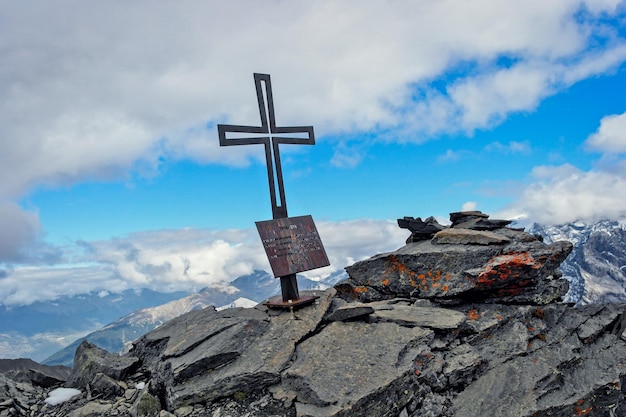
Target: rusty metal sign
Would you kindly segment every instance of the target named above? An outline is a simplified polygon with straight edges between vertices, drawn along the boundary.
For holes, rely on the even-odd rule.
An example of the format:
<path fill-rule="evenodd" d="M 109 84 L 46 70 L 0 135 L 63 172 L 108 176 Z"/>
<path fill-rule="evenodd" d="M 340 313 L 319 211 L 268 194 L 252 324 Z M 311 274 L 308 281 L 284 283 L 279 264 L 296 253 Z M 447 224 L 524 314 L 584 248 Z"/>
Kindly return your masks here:
<path fill-rule="evenodd" d="M 304 216 L 281 218 L 272 220 L 255 222 L 265 250 L 275 277 L 280 277 L 330 265 L 328 258 L 311 215 Z"/>

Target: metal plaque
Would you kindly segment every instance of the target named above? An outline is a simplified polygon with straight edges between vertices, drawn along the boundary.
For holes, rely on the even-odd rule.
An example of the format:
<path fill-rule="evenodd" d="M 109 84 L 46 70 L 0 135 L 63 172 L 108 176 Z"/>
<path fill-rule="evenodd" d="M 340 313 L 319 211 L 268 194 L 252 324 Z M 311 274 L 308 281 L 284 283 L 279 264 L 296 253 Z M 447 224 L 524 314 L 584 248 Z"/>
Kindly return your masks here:
<path fill-rule="evenodd" d="M 265 250 L 275 277 L 280 277 L 330 265 L 329 261 L 311 215 L 304 216 L 281 218 L 272 220 L 255 222 Z"/>

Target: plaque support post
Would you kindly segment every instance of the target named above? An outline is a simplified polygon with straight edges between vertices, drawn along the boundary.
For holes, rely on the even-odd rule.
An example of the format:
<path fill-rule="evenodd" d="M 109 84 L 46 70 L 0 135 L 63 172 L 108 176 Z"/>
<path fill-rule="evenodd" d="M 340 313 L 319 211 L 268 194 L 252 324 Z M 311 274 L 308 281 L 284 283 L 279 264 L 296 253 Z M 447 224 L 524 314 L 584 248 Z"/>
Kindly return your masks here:
<path fill-rule="evenodd" d="M 297 300 L 300 298 L 296 276 L 296 274 L 291 274 L 289 275 L 280 277 L 281 284 L 282 300 L 285 302 L 289 302 L 289 300 Z"/>

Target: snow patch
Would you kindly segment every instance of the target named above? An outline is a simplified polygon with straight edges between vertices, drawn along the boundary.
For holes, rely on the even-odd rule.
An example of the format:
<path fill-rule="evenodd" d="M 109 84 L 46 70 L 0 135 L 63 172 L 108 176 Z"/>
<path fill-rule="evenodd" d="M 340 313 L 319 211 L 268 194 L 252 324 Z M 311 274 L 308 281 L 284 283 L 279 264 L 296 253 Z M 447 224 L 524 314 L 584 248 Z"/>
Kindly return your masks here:
<path fill-rule="evenodd" d="M 258 302 L 242 297 L 235 299 L 232 303 L 219 307 L 216 308 L 217 311 L 226 310 L 224 309 L 241 307 L 244 308 L 251 308 L 255 307 L 258 303 Z"/>
<path fill-rule="evenodd" d="M 67 401 L 76 396 L 81 394 L 81 391 L 76 389 L 70 388 L 58 388 L 49 392 L 48 396 L 49 397 L 45 399 L 45 403 L 51 405 L 57 405 Z"/>

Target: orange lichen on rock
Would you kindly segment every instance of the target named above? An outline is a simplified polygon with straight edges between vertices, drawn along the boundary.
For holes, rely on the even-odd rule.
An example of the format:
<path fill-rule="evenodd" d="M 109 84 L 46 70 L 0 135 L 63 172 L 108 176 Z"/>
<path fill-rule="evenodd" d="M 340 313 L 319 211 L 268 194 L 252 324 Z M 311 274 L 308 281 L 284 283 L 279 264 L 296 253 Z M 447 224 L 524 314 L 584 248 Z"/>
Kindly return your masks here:
<path fill-rule="evenodd" d="M 414 287 L 418 287 L 414 280 L 418 274 L 411 270 L 398 260 L 395 256 L 391 256 L 389 260 L 387 261 L 390 266 L 385 273 L 388 274 L 394 272 L 398 274 L 407 276 L 409 279 L 410 285 Z"/>
<path fill-rule="evenodd" d="M 505 281 L 514 278 L 519 278 L 519 272 L 526 268 L 539 269 L 544 265 L 526 252 L 517 252 L 496 256 L 489 260 L 483 272 L 480 273 L 477 279 L 477 282 L 486 286 L 490 286 L 499 281 Z"/>
<path fill-rule="evenodd" d="M 364 293 L 368 292 L 368 291 L 367 287 L 361 286 L 356 286 L 353 291 L 358 294 Z"/>
<path fill-rule="evenodd" d="M 582 408 L 578 406 L 575 406 L 574 409 L 575 416 L 580 416 L 588 414 L 592 411 L 592 407 L 590 406 L 586 408 Z"/>
<path fill-rule="evenodd" d="M 477 320 L 480 318 L 480 314 L 479 314 L 477 309 L 473 309 L 468 312 L 468 319 L 471 320 Z"/>
<path fill-rule="evenodd" d="M 397 257 L 392 255 L 387 261 L 388 266 L 384 274 L 386 276 L 393 274 L 394 275 L 399 275 L 407 278 L 410 286 L 417 288 L 423 291 L 438 290 L 442 289 L 447 292 L 449 286 L 443 286 L 438 283 L 444 276 L 447 281 L 451 279 L 450 274 L 444 274 L 441 270 L 428 271 L 421 273 L 412 270 L 397 259 Z M 385 285 L 388 285 L 388 278 L 387 277 L 381 282 Z"/>

